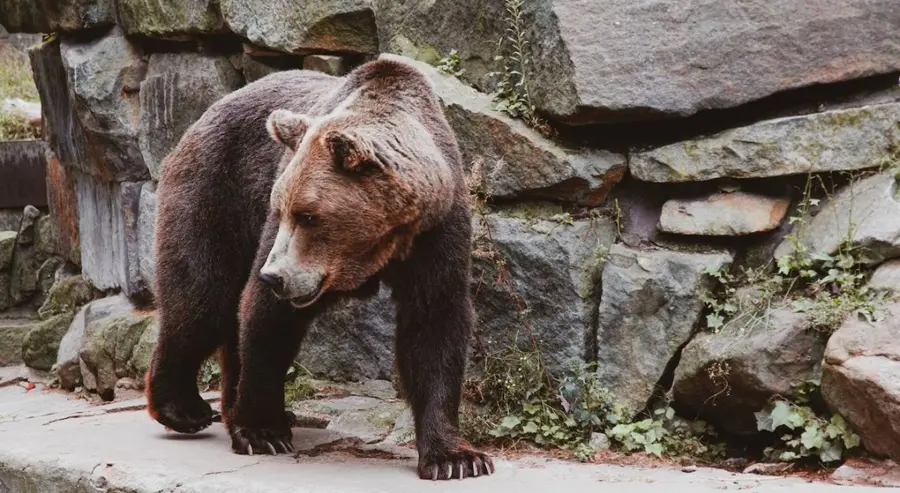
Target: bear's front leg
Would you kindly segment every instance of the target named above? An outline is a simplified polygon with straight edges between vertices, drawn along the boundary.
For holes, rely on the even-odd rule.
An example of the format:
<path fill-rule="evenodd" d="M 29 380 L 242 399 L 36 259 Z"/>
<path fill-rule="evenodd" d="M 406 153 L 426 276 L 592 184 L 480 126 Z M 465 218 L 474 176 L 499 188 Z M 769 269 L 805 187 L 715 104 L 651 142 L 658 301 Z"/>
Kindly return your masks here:
<path fill-rule="evenodd" d="M 242 297 L 240 311 L 240 341 L 239 346 L 240 372 L 236 400 L 227 421 L 232 439 L 232 450 L 239 454 L 272 454 L 293 452 L 291 427 L 292 423 L 285 410 L 284 393 L 285 375 L 297 353 L 309 320 L 304 311 L 295 311 L 287 301 L 277 300 L 271 291 L 252 274 Z"/>
<path fill-rule="evenodd" d="M 495 470 L 490 456 L 475 449 L 463 438 L 458 429 L 458 416 L 469 338 L 473 322 L 473 315 L 469 288 L 470 266 L 470 224 L 465 209 L 458 205 L 445 223 L 417 238 L 411 254 L 392 275 L 393 294 L 397 305 L 397 361 L 402 384 L 415 418 L 417 448 L 419 456 L 418 471 L 420 478 L 433 480 L 471 477 L 490 474 Z"/>

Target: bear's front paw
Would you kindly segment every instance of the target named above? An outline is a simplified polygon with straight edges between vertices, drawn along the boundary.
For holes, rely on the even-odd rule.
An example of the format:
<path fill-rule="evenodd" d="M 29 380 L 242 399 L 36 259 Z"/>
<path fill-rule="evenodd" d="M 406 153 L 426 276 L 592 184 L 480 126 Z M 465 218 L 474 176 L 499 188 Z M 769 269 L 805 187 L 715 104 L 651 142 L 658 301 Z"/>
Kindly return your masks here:
<path fill-rule="evenodd" d="M 435 480 L 452 479 L 460 479 L 492 474 L 494 470 L 492 459 L 486 454 L 478 451 L 465 444 L 446 450 L 432 450 L 420 455 L 418 467 L 418 474 L 421 479 Z"/>
<path fill-rule="evenodd" d="M 196 433 L 208 427 L 213 423 L 220 420 L 220 415 L 213 410 L 210 405 L 198 395 L 189 395 L 185 394 L 178 396 L 167 394 L 162 394 L 163 398 L 158 394 L 151 394 L 148 390 L 148 410 L 152 417 L 167 428 L 180 433 L 191 434 Z"/>
<path fill-rule="evenodd" d="M 235 426 L 231 432 L 232 442 L 232 450 L 238 454 L 247 455 L 253 455 L 257 453 L 276 455 L 280 453 L 293 453 L 295 450 L 292 444 L 292 434 L 290 428 L 287 428 L 278 430 L 270 428 L 254 428 Z"/>

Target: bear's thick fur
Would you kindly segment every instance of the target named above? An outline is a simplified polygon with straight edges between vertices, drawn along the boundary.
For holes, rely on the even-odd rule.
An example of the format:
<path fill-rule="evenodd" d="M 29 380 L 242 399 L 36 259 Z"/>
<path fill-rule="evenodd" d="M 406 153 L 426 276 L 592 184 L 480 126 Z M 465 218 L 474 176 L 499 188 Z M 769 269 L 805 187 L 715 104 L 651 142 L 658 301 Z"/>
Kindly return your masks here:
<path fill-rule="evenodd" d="M 473 318 L 469 288 L 471 227 L 467 192 L 457 142 L 427 79 L 409 65 L 388 59 L 363 64 L 342 79 L 304 70 L 274 73 L 224 97 L 191 126 L 163 163 L 159 182 L 156 255 L 160 335 L 145 387 L 151 416 L 165 426 L 182 433 L 198 432 L 219 418 L 198 394 L 196 379 L 201 363 L 218 349 L 222 371 L 222 413 L 236 453 L 274 453 L 291 451 L 291 415 L 284 411 L 283 382 L 311 320 L 340 296 L 370 297 L 382 281 L 391 287 L 397 310 L 396 354 L 402 385 L 414 414 L 420 478 L 448 479 L 492 473 L 492 459 L 470 446 L 458 432 L 458 412 L 467 346 Z"/>

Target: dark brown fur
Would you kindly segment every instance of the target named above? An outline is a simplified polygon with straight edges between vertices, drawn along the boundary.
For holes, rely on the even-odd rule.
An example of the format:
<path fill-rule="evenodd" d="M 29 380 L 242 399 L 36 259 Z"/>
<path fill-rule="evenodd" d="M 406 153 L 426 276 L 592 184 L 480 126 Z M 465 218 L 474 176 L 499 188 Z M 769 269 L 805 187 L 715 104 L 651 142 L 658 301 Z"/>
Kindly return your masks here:
<path fill-rule="evenodd" d="M 160 423 L 179 432 L 192 433 L 209 426 L 217 417 L 199 396 L 195 381 L 202 361 L 218 349 L 223 372 L 222 411 L 236 453 L 261 453 L 289 451 L 292 424 L 284 409 L 283 381 L 311 320 L 340 296 L 368 297 L 377 291 L 379 281 L 391 286 L 397 309 L 397 363 L 404 391 L 415 416 L 420 478 L 443 479 L 492 472 L 491 459 L 468 445 L 458 432 L 458 412 L 467 344 L 473 321 L 469 289 L 471 224 L 457 142 L 426 79 L 406 64 L 383 60 L 366 64 L 342 79 L 304 71 L 283 72 L 266 77 L 222 99 L 188 130 L 164 163 L 158 189 L 157 250 L 157 299 L 161 323 L 159 342 L 146 383 L 150 415 Z M 258 277 L 281 223 L 297 229 L 297 214 L 315 214 L 324 220 L 296 235 L 301 261 L 327 272 L 325 288 L 315 302 L 300 309 L 275 295 Z M 308 130 L 297 118 L 283 118 L 267 132 L 266 123 L 275 110 L 288 110 L 321 122 L 306 139 L 302 152 L 289 147 Z"/>

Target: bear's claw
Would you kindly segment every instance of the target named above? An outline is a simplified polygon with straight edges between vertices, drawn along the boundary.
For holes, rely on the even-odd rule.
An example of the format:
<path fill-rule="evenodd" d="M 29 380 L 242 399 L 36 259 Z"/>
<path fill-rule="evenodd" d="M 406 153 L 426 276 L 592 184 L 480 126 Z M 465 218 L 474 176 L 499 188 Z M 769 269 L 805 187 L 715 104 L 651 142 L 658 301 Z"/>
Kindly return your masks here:
<path fill-rule="evenodd" d="M 463 479 L 467 477 L 474 477 L 493 474 L 494 466 L 491 458 L 487 455 L 470 448 L 462 448 L 458 450 L 441 454 L 427 454 L 419 460 L 418 473 L 421 479 L 439 480 L 454 479 Z"/>
<path fill-rule="evenodd" d="M 295 450 L 291 443 L 292 438 L 290 430 L 280 432 L 270 429 L 255 429 L 240 427 L 236 427 L 232 433 L 232 448 L 235 453 L 243 455 L 253 455 L 254 451 L 276 455 L 280 453 L 293 453 Z"/>

